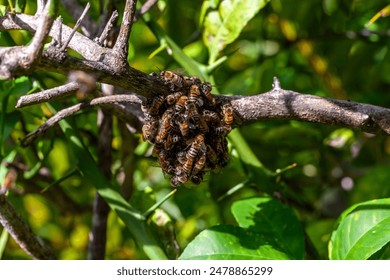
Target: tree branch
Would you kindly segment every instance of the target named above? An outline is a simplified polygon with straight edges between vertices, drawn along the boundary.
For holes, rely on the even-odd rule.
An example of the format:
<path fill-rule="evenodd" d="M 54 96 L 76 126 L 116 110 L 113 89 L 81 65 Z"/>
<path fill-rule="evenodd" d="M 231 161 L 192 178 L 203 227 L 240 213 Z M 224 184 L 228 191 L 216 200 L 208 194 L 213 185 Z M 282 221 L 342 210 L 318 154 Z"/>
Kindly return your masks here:
<path fill-rule="evenodd" d="M 134 17 L 134 21 L 137 21 L 139 18 L 141 16 L 151 9 L 158 1 L 159 0 L 147 0 L 142 6 L 139 10 L 137 10 L 135 15 Z"/>
<path fill-rule="evenodd" d="M 169 94 L 169 90 L 165 87 L 163 83 L 154 77 L 133 68 L 123 63 L 113 49 L 101 47 L 99 44 L 77 32 L 76 32 L 67 46 L 82 55 L 85 59 L 78 59 L 71 57 L 66 54 L 59 56 L 55 48 L 50 48 L 43 52 L 43 56 L 37 68 L 38 70 L 47 71 L 52 71 L 66 75 L 73 70 L 80 70 L 95 75 L 97 80 L 106 83 L 119 86 L 137 93 L 146 97 L 151 97 L 158 94 Z M 13 15 L 9 13 L 0 18 L 0 31 L 16 29 L 24 29 L 34 33 L 37 29 L 36 17 L 28 15 L 22 14 Z M 61 46 L 65 43 L 64 38 L 69 38 L 73 30 L 66 25 L 62 25 L 60 20 L 55 20 L 49 35 L 55 38 L 62 27 L 62 39 Z M 2 54 L 0 50 L 0 61 L 2 58 Z M 23 72 L 17 74 L 24 74 Z"/>
<path fill-rule="evenodd" d="M 282 89 L 276 80 L 273 90 L 263 94 L 252 96 L 218 96 L 217 98 L 225 102 L 231 102 L 236 116 L 234 121 L 236 126 L 244 125 L 252 122 L 273 119 L 280 119 L 297 120 L 342 126 L 358 129 L 371 133 L 384 133 L 390 135 L 390 110 L 377 106 L 348 101 L 338 100 L 303 94 Z M 106 57 L 115 56 L 110 49 L 102 47 L 77 32 L 70 42 L 69 47 L 77 51 L 87 59 L 83 60 L 67 56 L 63 61 L 48 50 L 45 52 L 37 68 L 46 71 L 53 71 L 65 74 L 76 69 L 95 74 L 98 81 L 122 87 L 137 93 L 145 97 L 151 97 L 157 94 L 168 94 L 168 89 L 160 80 L 152 76 L 125 65 L 121 67 L 112 66 Z M 17 15 L 13 16 L 9 15 L 0 18 L 0 29 L 24 28 L 32 31 L 36 31 L 35 17 L 24 15 Z M 118 103 L 115 109 L 111 108 L 116 113 L 116 108 L 124 116 L 130 112 L 129 108 L 139 113 L 139 105 Z M 49 36 L 54 36 L 59 29 L 60 22 L 55 21 Z M 72 30 L 63 24 L 62 29 L 65 37 L 69 35 Z M 126 30 L 130 33 L 129 24 Z M 142 114 L 138 119 L 142 120 Z M 103 102 L 104 106 L 108 105 Z"/>
<path fill-rule="evenodd" d="M 63 119 L 72 115 L 78 112 L 83 109 L 98 105 L 116 103 L 124 103 L 122 102 L 136 103 L 140 104 L 142 101 L 138 96 L 132 95 L 114 95 L 112 96 L 106 96 L 93 99 L 93 100 L 77 104 L 62 110 L 58 112 L 37 129 L 27 135 L 22 141 L 22 146 L 27 146 L 33 142 L 37 137 L 45 132 L 56 124 Z"/>
<path fill-rule="evenodd" d="M 74 0 L 61 0 L 62 3 L 66 9 L 66 10 L 70 12 L 74 20 L 77 20 L 83 17 L 84 19 L 82 20 L 81 27 L 82 32 L 88 37 L 91 38 L 97 34 L 93 33 L 91 33 L 99 29 L 98 25 L 91 18 L 88 14 L 83 15 L 83 14 L 85 10 L 78 1 Z M 89 3 L 86 4 L 89 5 Z"/>
<path fill-rule="evenodd" d="M 74 81 L 58 87 L 42 91 L 38 93 L 22 96 L 21 96 L 16 105 L 15 108 L 19 108 L 49 101 L 53 101 L 53 100 L 71 95 L 74 91 L 78 90 L 80 86 L 78 82 Z"/>
<path fill-rule="evenodd" d="M 370 133 L 390 135 L 390 109 L 368 104 L 364 104 L 351 101 L 326 98 L 305 94 L 283 89 L 275 85 L 272 90 L 262 94 L 251 96 L 245 96 L 223 97 L 231 100 L 231 103 L 235 112 L 239 118 L 235 120 L 235 125 L 243 125 L 259 121 L 276 119 L 297 120 L 317 123 L 328 124 L 357 129 Z"/>
<path fill-rule="evenodd" d="M 108 38 L 109 34 L 109 33 L 112 29 L 114 25 L 114 21 L 116 20 L 118 16 L 118 12 L 115 10 L 112 14 L 110 18 L 104 28 L 100 37 L 95 39 L 95 40 L 99 45 L 103 46 L 106 39 Z"/>
<path fill-rule="evenodd" d="M 122 61 L 127 63 L 128 46 L 128 42 L 130 35 L 134 17 L 136 6 L 137 1 L 135 0 L 127 0 L 126 3 L 123 18 L 118 36 L 115 44 L 113 48 L 114 52 L 121 57 Z"/>
<path fill-rule="evenodd" d="M 0 194 L 0 222 L 3 226 L 11 235 L 23 250 L 33 258 L 36 259 L 52 259 L 54 258 L 52 254 L 49 249 L 45 246 L 43 244 L 33 232 L 26 222 L 25 222 L 10 203 L 4 194 Z"/>
<path fill-rule="evenodd" d="M 39 20 L 37 24 L 37 31 L 29 45 L 26 47 L 22 46 L 3 48 L 0 49 L 0 79 L 9 79 L 22 73 L 26 72 L 30 72 L 37 62 L 42 52 L 44 46 L 44 42 L 47 36 L 48 35 L 54 19 L 53 8 L 54 4 L 53 1 L 48 1 L 45 7 L 43 14 L 39 15 Z M 12 14 L 7 14 L 12 18 Z"/>
<path fill-rule="evenodd" d="M 61 46 L 60 51 L 65 51 L 69 43 L 76 32 L 81 23 L 86 15 L 90 7 L 90 5 L 88 2 L 84 10 L 80 16 L 72 30 L 72 31 L 67 39 L 63 45 Z"/>

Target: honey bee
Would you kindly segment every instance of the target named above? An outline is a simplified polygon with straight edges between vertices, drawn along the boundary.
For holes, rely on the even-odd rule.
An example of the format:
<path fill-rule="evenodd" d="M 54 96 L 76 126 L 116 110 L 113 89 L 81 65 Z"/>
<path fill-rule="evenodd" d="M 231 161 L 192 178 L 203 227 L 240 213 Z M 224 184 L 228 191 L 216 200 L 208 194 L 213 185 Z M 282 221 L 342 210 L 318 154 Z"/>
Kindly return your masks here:
<path fill-rule="evenodd" d="M 204 134 L 208 132 L 209 130 L 209 128 L 206 122 L 203 117 L 202 115 L 199 119 L 199 128 L 200 132 Z"/>
<path fill-rule="evenodd" d="M 177 166 L 175 175 L 172 177 L 170 182 L 173 187 L 175 187 L 180 184 L 188 181 L 188 176 L 183 170 L 181 167 L 178 167 Z"/>
<path fill-rule="evenodd" d="M 183 87 L 184 83 L 184 79 L 183 76 L 177 73 L 175 73 L 171 71 L 162 71 L 160 74 L 160 76 L 166 85 L 168 85 L 169 88 L 172 92 Z"/>
<path fill-rule="evenodd" d="M 162 151 L 161 148 L 162 148 L 161 145 L 155 144 L 153 147 L 152 154 L 153 155 L 151 156 L 158 157 L 161 151 Z"/>
<path fill-rule="evenodd" d="M 175 174 L 175 169 L 171 164 L 168 158 L 168 155 L 166 150 L 161 150 L 159 154 L 158 155 L 158 162 L 163 171 L 171 175 Z"/>
<path fill-rule="evenodd" d="M 186 157 L 186 152 L 184 151 L 180 151 L 177 155 L 177 159 L 180 164 L 184 165 L 187 160 Z"/>
<path fill-rule="evenodd" d="M 152 122 L 147 122 L 143 125 L 142 130 L 142 136 L 144 141 L 146 140 L 151 143 L 153 143 L 155 142 L 155 138 L 157 134 L 158 130 L 158 121 L 150 121 Z"/>
<path fill-rule="evenodd" d="M 222 106 L 223 118 L 223 120 L 226 125 L 232 125 L 233 123 L 233 109 L 231 105 L 227 103 Z"/>
<path fill-rule="evenodd" d="M 178 116 L 177 118 L 177 122 L 179 127 L 180 133 L 181 131 L 182 136 L 184 136 L 184 137 L 188 135 L 189 131 L 189 127 L 188 123 L 182 116 Z"/>
<path fill-rule="evenodd" d="M 203 177 L 205 173 L 203 172 L 199 172 L 198 174 L 194 175 L 191 177 L 191 181 L 195 184 L 198 185 L 203 181 Z"/>
<path fill-rule="evenodd" d="M 175 134 L 169 133 L 166 138 L 164 142 L 164 148 L 167 150 L 171 150 L 173 148 L 175 143 L 177 143 L 180 139 L 180 137 L 179 136 Z"/>
<path fill-rule="evenodd" d="M 218 161 L 218 157 L 214 149 L 208 144 L 207 145 L 207 157 L 211 163 L 216 164 Z"/>
<path fill-rule="evenodd" d="M 194 84 L 192 85 L 191 86 L 189 91 L 189 95 L 190 99 L 191 97 L 196 99 L 197 98 L 199 97 L 201 93 L 198 85 Z"/>
<path fill-rule="evenodd" d="M 200 157 L 195 163 L 192 171 L 192 175 L 195 175 L 202 170 L 205 165 L 207 157 L 206 158 L 206 153 L 203 153 Z"/>
<path fill-rule="evenodd" d="M 184 95 L 180 97 L 179 98 L 176 103 L 175 106 L 175 112 L 178 113 L 179 113 L 184 110 L 186 102 L 187 102 L 188 98 L 188 97 Z"/>
<path fill-rule="evenodd" d="M 197 85 L 193 84 L 190 88 L 189 93 L 189 97 L 187 103 L 193 103 L 201 107 L 202 105 L 203 107 L 203 101 L 200 97 L 201 92 L 200 91 L 199 87 Z"/>
<path fill-rule="evenodd" d="M 161 106 L 164 102 L 166 98 L 165 96 L 161 95 L 157 96 L 152 100 L 152 101 L 148 109 L 149 113 L 153 116 L 158 114 Z"/>
<path fill-rule="evenodd" d="M 219 122 L 220 119 L 219 118 L 218 114 L 212 111 L 208 110 L 203 110 L 203 117 L 206 122 Z"/>
<path fill-rule="evenodd" d="M 200 123 L 199 122 L 200 116 L 199 114 L 196 106 L 195 103 L 191 102 L 187 102 L 185 106 L 187 111 L 187 120 L 189 119 L 193 119 L 196 124 Z"/>
<path fill-rule="evenodd" d="M 162 143 L 162 141 L 166 138 L 168 134 L 171 130 L 171 118 L 173 114 L 173 110 L 169 109 L 167 110 L 166 110 L 162 117 L 160 127 L 156 137 L 156 142 L 158 143 Z"/>
<path fill-rule="evenodd" d="M 215 133 L 219 135 L 225 136 L 231 131 L 231 127 L 226 125 L 221 125 L 223 126 L 219 126 L 215 128 Z"/>
<path fill-rule="evenodd" d="M 203 149 L 203 146 L 205 146 L 204 141 L 204 137 L 202 134 L 198 134 L 194 139 L 186 155 L 187 160 L 191 160 L 194 161 L 194 160 L 197 156 L 200 149 Z"/>
<path fill-rule="evenodd" d="M 177 91 L 179 92 L 174 92 L 174 93 L 169 95 L 166 97 L 167 103 L 168 105 L 172 105 L 177 102 L 177 101 L 183 94 L 183 92 Z"/>
<path fill-rule="evenodd" d="M 182 166 L 183 171 L 188 175 L 190 175 L 192 170 L 193 162 L 194 160 L 190 158 L 186 158 L 186 159 L 185 163 Z"/>
<path fill-rule="evenodd" d="M 208 82 L 206 82 L 201 85 L 201 90 L 203 94 L 209 102 L 213 105 L 215 105 L 216 101 L 214 97 L 211 93 L 212 87 L 210 83 Z"/>
<path fill-rule="evenodd" d="M 226 166 L 228 159 L 227 148 L 227 144 L 226 139 L 222 140 L 221 138 L 220 140 L 215 142 L 215 146 L 216 152 L 218 155 L 219 165 L 222 167 Z"/>

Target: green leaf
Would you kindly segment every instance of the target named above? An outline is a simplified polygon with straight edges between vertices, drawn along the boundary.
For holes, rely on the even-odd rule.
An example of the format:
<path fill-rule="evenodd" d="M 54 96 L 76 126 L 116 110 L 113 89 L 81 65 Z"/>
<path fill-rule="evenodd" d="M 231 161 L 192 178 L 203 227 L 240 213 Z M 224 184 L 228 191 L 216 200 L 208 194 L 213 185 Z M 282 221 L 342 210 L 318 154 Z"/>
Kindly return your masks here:
<path fill-rule="evenodd" d="M 267 192 L 271 192 L 275 190 L 275 173 L 266 168 L 262 163 L 257 157 L 242 135 L 238 129 L 234 129 L 228 136 L 228 137 L 234 148 L 237 152 L 244 167 L 246 173 L 249 178 L 250 182 L 260 186 L 263 191 Z"/>
<path fill-rule="evenodd" d="M 198 77 L 204 80 L 209 80 L 206 67 L 193 59 L 186 55 L 180 47 L 170 38 L 160 26 L 146 15 L 143 18 L 153 33 L 159 41 L 160 45 L 164 48 L 168 48 L 172 54 L 172 56 L 175 60 L 178 63 L 190 74 Z"/>
<path fill-rule="evenodd" d="M 209 6 L 208 12 L 205 17 L 203 38 L 205 43 L 209 50 L 210 55 L 209 64 L 211 64 L 216 61 L 218 55 L 226 46 L 234 41 L 239 35 L 250 19 L 251 20 L 259 11 L 259 10 L 265 6 L 269 0 L 249 0 L 245 1 L 237 0 L 221 0 L 217 8 L 215 5 L 215 1 L 206 1 Z"/>
<path fill-rule="evenodd" d="M 340 222 L 336 230 L 333 231 L 329 247 L 329 258 L 333 260 L 350 259 L 356 259 L 363 260 L 367 259 L 381 249 L 390 242 L 390 198 L 384 198 L 370 201 L 354 205 L 345 211 L 340 217 Z"/>
<path fill-rule="evenodd" d="M 1 234 L 0 237 L 0 259 L 2 259 L 4 251 L 5 251 L 6 243 L 7 245 L 9 235 L 7 230 L 3 229 Z"/>
<path fill-rule="evenodd" d="M 234 202 L 232 206 L 231 210 L 239 226 L 260 234 L 268 239 L 273 239 L 276 244 L 286 253 L 294 259 L 303 259 L 304 255 L 304 235 L 300 223 L 294 214 L 292 209 L 269 197 L 257 197 Z"/>
<path fill-rule="evenodd" d="M 186 248 L 179 259 L 184 260 L 207 260 L 254 260 L 258 259 L 267 260 L 285 260 L 289 259 L 289 256 L 279 249 L 272 239 L 270 239 L 260 234 L 232 225 L 217 225 L 201 232 Z"/>

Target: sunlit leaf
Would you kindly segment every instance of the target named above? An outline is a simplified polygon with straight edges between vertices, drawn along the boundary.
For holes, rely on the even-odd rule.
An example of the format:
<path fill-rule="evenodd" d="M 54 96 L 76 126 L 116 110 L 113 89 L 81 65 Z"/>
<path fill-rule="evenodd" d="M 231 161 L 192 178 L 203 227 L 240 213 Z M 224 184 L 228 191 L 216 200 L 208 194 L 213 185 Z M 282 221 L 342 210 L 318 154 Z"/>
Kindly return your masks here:
<path fill-rule="evenodd" d="M 239 35 L 250 19 L 252 19 L 258 12 L 262 8 L 267 4 L 268 0 L 250 0 L 246 1 L 234 0 L 220 0 L 217 8 L 215 5 L 215 1 L 209 1 L 210 5 L 204 21 L 204 28 L 203 39 L 209 50 L 210 56 L 209 63 L 211 64 L 216 61 L 218 55 L 226 46 L 234 41 Z"/>
<path fill-rule="evenodd" d="M 232 206 L 232 212 L 239 226 L 260 234 L 264 236 L 268 239 L 273 239 L 275 243 L 294 259 L 303 259 L 304 255 L 304 245 L 303 232 L 300 224 L 293 212 L 292 209 L 269 197 L 256 197 L 235 202 Z"/>
<path fill-rule="evenodd" d="M 7 230 L 3 229 L 0 236 L 0 258 L 1 260 L 6 246 L 6 243 L 7 245 L 9 235 Z"/>
<path fill-rule="evenodd" d="M 192 259 L 203 260 L 254 260 L 258 259 L 269 260 L 284 260 L 289 259 L 289 256 L 280 249 L 274 242 L 274 240 L 260 234 L 236 226 L 228 225 L 217 225 L 201 232 L 186 248 L 179 259 L 186 260 Z"/>
<path fill-rule="evenodd" d="M 340 217 L 340 223 L 337 228 L 333 233 L 329 245 L 329 258 L 334 260 L 351 259 L 356 259 L 363 260 L 367 259 L 380 250 L 390 242 L 390 201 L 389 197 L 384 199 L 373 200 L 355 205 L 346 210 Z"/>
<path fill-rule="evenodd" d="M 366 26 L 368 26 L 375 22 L 376 21 L 381 17 L 385 17 L 390 15 L 390 5 L 387 5 L 387 6 L 374 15 L 366 24 Z"/>

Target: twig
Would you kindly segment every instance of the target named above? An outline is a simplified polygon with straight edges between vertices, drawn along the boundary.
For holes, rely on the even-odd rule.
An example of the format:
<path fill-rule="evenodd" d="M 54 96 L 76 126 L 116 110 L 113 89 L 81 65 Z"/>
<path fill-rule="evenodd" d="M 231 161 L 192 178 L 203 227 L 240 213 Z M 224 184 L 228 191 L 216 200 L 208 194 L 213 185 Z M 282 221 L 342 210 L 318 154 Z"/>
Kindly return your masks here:
<path fill-rule="evenodd" d="M 82 33 L 86 35 L 88 38 L 92 38 L 96 36 L 96 32 L 98 29 L 98 24 L 88 15 L 90 14 L 85 14 L 82 21 L 81 25 L 81 29 Z M 69 11 L 72 16 L 74 20 L 80 19 L 85 10 L 81 4 L 76 0 L 61 0 L 62 4 L 63 4 L 67 11 Z"/>
<path fill-rule="evenodd" d="M 146 97 L 150 97 L 159 94 L 169 94 L 168 90 L 163 83 L 154 77 L 130 67 L 127 64 L 117 67 L 120 63 L 116 59 L 112 65 L 108 58 L 115 56 L 115 52 L 109 49 L 100 46 L 96 43 L 76 31 L 68 47 L 77 52 L 85 58 L 85 60 L 75 59 L 67 55 L 65 60 L 56 53 L 54 48 L 44 51 L 43 56 L 37 68 L 43 71 L 52 71 L 66 75 L 73 70 L 81 70 L 95 75 L 98 81 L 119 86 L 137 93 Z M 0 19 L 0 30 L 24 29 L 34 33 L 37 27 L 36 19 L 32 16 L 21 14 L 14 15 L 8 14 Z M 54 37 L 60 29 L 60 21 L 55 20 L 49 35 Z M 62 29 L 63 37 L 69 37 L 72 31 L 67 25 L 62 25 Z"/>
<path fill-rule="evenodd" d="M 58 20 L 60 22 L 59 29 L 56 36 L 54 38 L 53 36 L 53 41 L 55 45 L 57 48 L 61 48 L 62 44 L 62 24 L 63 20 L 62 17 L 59 17 Z"/>
<path fill-rule="evenodd" d="M 60 51 L 65 51 L 74 34 L 75 34 L 82 21 L 84 18 L 90 7 L 89 1 L 80 17 L 77 21 L 73 29 L 66 42 L 61 46 Z"/>
<path fill-rule="evenodd" d="M 42 196 L 46 199 L 52 202 L 57 206 L 61 213 L 72 214 L 89 212 L 90 210 L 89 206 L 80 205 L 74 202 L 70 196 L 63 190 L 59 184 L 60 182 L 54 178 L 46 168 L 40 168 L 38 172 L 29 179 L 24 178 L 24 176 L 27 172 L 32 171 L 23 163 L 18 160 L 11 163 L 5 163 L 5 168 L 13 168 L 17 171 L 18 177 L 18 182 L 22 185 L 28 185 L 28 189 L 23 189 L 24 193 L 34 193 L 38 194 Z M 42 186 L 51 186 L 49 189 L 42 188 Z"/>
<path fill-rule="evenodd" d="M 54 116 L 49 119 L 42 125 L 37 129 L 27 135 L 22 141 L 22 146 L 27 146 L 33 142 L 38 136 L 42 134 L 57 123 L 65 118 L 70 116 L 78 112 L 83 109 L 98 105 L 116 103 L 120 103 L 124 102 L 129 103 L 141 103 L 141 99 L 137 96 L 133 95 L 115 95 L 111 96 L 108 96 L 96 98 L 90 101 L 85 102 L 77 104 L 57 112 Z"/>
<path fill-rule="evenodd" d="M 117 40 L 113 48 L 114 53 L 115 53 L 120 57 L 123 62 L 127 62 L 128 46 L 128 42 L 130 35 L 134 17 L 136 6 L 137 0 L 127 0 L 126 3 L 122 22 Z"/>
<path fill-rule="evenodd" d="M 118 13 L 116 9 L 112 14 L 103 31 L 99 38 L 96 39 L 97 43 L 102 46 L 104 42 L 107 38 L 111 29 L 113 28 L 114 21 L 117 19 L 118 15 Z"/>
<path fill-rule="evenodd" d="M 43 91 L 38 93 L 22 96 L 21 96 L 16 105 L 15 108 L 20 108 L 31 105 L 48 101 L 52 101 L 53 100 L 71 95 L 73 92 L 79 89 L 79 83 L 75 81 L 74 81 L 58 87 L 46 90 Z"/>
<path fill-rule="evenodd" d="M 3 226 L 11 235 L 14 239 L 25 252 L 35 259 L 53 259 L 54 257 L 51 252 L 49 248 L 43 245 L 39 239 L 33 232 L 29 226 L 22 218 L 8 200 L 4 194 L 0 194 L 0 222 Z"/>
<path fill-rule="evenodd" d="M 357 129 L 370 133 L 390 135 L 390 109 L 385 108 L 373 105 L 344 100 L 340 100 L 304 94 L 282 89 L 276 84 L 272 90 L 262 94 L 250 96 L 221 97 L 225 99 L 231 99 L 231 103 L 238 118 L 235 125 L 243 125 L 259 121 L 277 119 L 297 120 L 318 123 L 335 125 Z"/>
<path fill-rule="evenodd" d="M 34 65 L 38 60 L 41 55 L 44 46 L 44 42 L 51 28 L 54 18 L 52 11 L 54 4 L 52 0 L 49 0 L 45 7 L 42 15 L 40 15 L 37 27 L 37 31 L 32 39 L 30 45 L 26 47 L 22 46 L 15 47 L 3 48 L 0 52 L 0 79 L 9 79 L 22 73 L 30 72 Z M 13 15 L 7 14 L 11 17 Z"/>
<path fill-rule="evenodd" d="M 147 0 L 142 6 L 139 10 L 137 10 L 135 15 L 134 17 L 134 21 L 137 21 L 139 18 L 141 16 L 151 9 L 158 1 L 159 0 Z"/>

